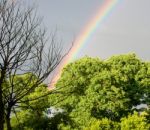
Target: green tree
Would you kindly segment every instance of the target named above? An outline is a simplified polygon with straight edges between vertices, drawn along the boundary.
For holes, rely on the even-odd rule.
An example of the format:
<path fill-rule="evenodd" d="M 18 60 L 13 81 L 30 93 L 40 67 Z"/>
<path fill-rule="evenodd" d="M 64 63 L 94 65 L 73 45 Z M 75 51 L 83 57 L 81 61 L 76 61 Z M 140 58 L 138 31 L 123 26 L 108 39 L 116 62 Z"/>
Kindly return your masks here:
<path fill-rule="evenodd" d="M 84 129 L 87 130 L 120 130 L 120 123 L 116 122 L 114 122 L 108 119 L 108 118 L 104 118 L 101 120 L 96 120 L 92 121 L 88 127 Z"/>
<path fill-rule="evenodd" d="M 48 102 L 48 96 L 45 95 L 47 95 L 51 92 L 49 92 L 46 85 L 45 84 L 41 84 L 33 90 L 21 100 L 13 107 L 12 107 L 11 111 L 13 111 L 13 113 L 11 114 L 11 118 L 10 117 L 9 119 L 10 109 L 6 109 L 6 123 L 7 125 L 12 123 L 12 126 L 16 128 L 14 129 L 22 129 L 26 126 L 31 126 L 31 122 L 32 123 L 33 127 L 36 123 L 38 127 L 39 125 L 44 123 L 45 119 L 43 116 L 43 112 L 50 106 Z M 35 75 L 31 82 L 30 80 L 30 84 L 28 83 L 29 79 L 31 76 L 30 72 L 29 74 L 19 75 L 13 76 L 14 80 L 14 90 L 16 93 L 12 96 L 14 97 L 20 93 L 19 91 L 22 91 L 22 94 L 25 90 L 24 89 L 27 83 L 28 85 L 29 86 L 25 89 L 29 89 L 35 83 L 37 79 Z M 8 88 L 9 86 L 9 82 L 6 82 L 7 86 Z M 6 95 L 8 92 L 9 91 L 5 91 Z M 11 121 L 11 119 L 12 118 L 13 121 Z M 7 117 L 8 114 L 8 118 Z M 42 120 L 44 121 L 41 121 Z M 16 126 L 18 127 L 15 127 Z"/>
<path fill-rule="evenodd" d="M 13 107 L 13 112 L 11 116 L 10 124 L 12 125 L 12 129 L 17 130 L 30 130 L 28 129 L 35 130 L 56 129 L 57 129 L 57 124 L 62 122 L 62 120 L 67 119 L 67 115 L 66 117 L 65 113 L 55 113 L 57 114 L 53 117 L 48 117 L 47 112 L 47 107 L 48 109 L 51 105 L 49 101 L 49 94 L 55 94 L 48 90 L 48 89 L 46 84 L 39 84 L 41 85 L 37 87 L 33 90 L 21 100 L 15 106 L 15 110 Z M 23 91 L 22 87 L 28 82 L 28 78 L 30 77 L 30 74 L 25 74 L 23 75 L 16 75 L 14 80 L 15 84 L 14 88 L 18 90 L 18 88 Z M 28 84 L 29 85 L 27 88 L 33 87 L 32 86 L 36 80 L 36 76 L 35 76 L 33 81 Z M 9 85 L 8 82 L 7 85 Z M 65 122 L 64 120 L 63 122 Z"/>
<path fill-rule="evenodd" d="M 79 127 L 87 123 L 86 121 L 91 118 L 90 113 L 90 109 L 85 109 L 93 106 L 89 103 L 85 103 L 87 98 L 86 91 L 88 86 L 91 82 L 90 79 L 97 73 L 103 69 L 103 62 L 98 59 L 94 59 L 87 57 L 70 64 L 65 67 L 63 71 L 62 76 L 58 82 L 57 85 L 56 89 L 60 90 L 59 91 L 59 93 L 52 96 L 54 97 L 50 98 L 51 101 L 55 101 L 51 104 L 56 103 L 57 105 L 57 107 L 61 107 L 61 108 L 65 109 L 66 112 L 70 112 L 68 116 L 73 120 L 72 124 L 71 124 L 73 128 Z M 83 120 L 82 121 L 82 122 L 79 121 Z"/>
<path fill-rule="evenodd" d="M 46 102 L 44 101 L 42 104 L 37 102 L 36 106 L 34 103 L 33 107 L 31 104 L 33 103 L 29 103 L 30 105 L 26 107 L 25 105 L 22 109 L 21 109 L 15 112 L 15 116 L 14 114 L 11 120 L 12 128 L 12 129 L 16 130 L 20 130 L 20 129 L 24 130 L 29 129 L 35 130 L 39 129 L 37 130 L 42 130 L 48 128 L 49 120 L 49 119 L 44 113 L 45 109 L 46 111 L 46 106 L 48 106 L 48 103 L 44 103 Z M 46 100 L 46 98 L 41 99 L 43 100 Z"/>
<path fill-rule="evenodd" d="M 121 117 L 127 115 L 129 111 L 130 112 L 131 112 L 133 107 L 138 105 L 142 103 L 140 99 L 142 99 L 144 95 L 144 91 L 143 87 L 139 84 L 139 80 L 137 80 L 137 78 L 139 71 L 143 68 L 142 64 L 145 64 L 134 55 L 136 54 L 127 54 L 129 55 L 124 55 L 114 56 L 104 62 L 108 68 L 99 73 L 91 79 L 92 82 L 89 88 L 88 92 L 91 98 L 95 104 L 93 108 L 93 112 L 96 118 L 103 118 L 103 116 L 105 116 L 110 119 L 113 120 L 119 121 Z"/>
<path fill-rule="evenodd" d="M 141 75 L 143 81 L 147 79 L 148 81 L 148 75 L 144 75 L 143 73 L 149 73 L 149 66 L 144 62 L 137 58 L 135 54 L 124 55 L 114 56 L 107 60 L 100 60 L 96 58 L 92 58 L 86 57 L 69 64 L 63 70 L 62 75 L 57 84 L 55 88 L 60 91 L 51 98 L 53 102 L 52 103 L 57 107 L 63 108 L 67 112 L 69 116 L 74 122 L 74 124 L 71 124 L 72 129 L 83 129 L 92 119 L 100 120 L 106 117 L 110 120 L 119 122 L 121 118 L 128 115 L 128 113 L 132 113 L 134 107 L 144 102 L 147 103 L 147 93 L 145 97 L 145 91 L 148 91 L 149 84 L 144 85 L 141 81 L 140 76 Z"/>
<path fill-rule="evenodd" d="M 87 130 L 148 130 L 150 129 L 150 125 L 148 123 L 147 118 L 146 120 L 147 113 L 145 112 L 140 113 L 136 112 L 132 113 L 134 114 L 130 114 L 126 117 L 121 118 L 121 121 L 117 122 L 112 121 L 107 118 L 104 118 L 100 120 L 94 120 L 89 124 L 87 128 L 84 129 Z"/>
<path fill-rule="evenodd" d="M 148 124 L 146 117 L 147 114 L 145 112 L 138 114 L 140 113 L 134 112 L 135 113 L 131 115 L 131 114 L 127 116 L 129 117 L 125 117 L 121 119 L 121 130 L 149 130 L 150 128 L 150 124 Z"/>

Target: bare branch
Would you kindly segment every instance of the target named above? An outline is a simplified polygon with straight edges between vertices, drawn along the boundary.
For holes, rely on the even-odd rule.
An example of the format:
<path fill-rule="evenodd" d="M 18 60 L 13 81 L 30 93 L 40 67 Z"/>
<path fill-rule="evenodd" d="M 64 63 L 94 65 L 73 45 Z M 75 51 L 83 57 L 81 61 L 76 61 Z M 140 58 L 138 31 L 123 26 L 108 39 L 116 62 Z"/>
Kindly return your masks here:
<path fill-rule="evenodd" d="M 7 109 L 8 105 L 12 109 L 17 103 L 24 102 L 23 98 L 35 90 L 35 88 L 39 87 L 43 82 L 53 71 L 57 67 L 70 50 L 71 48 L 66 52 L 66 54 L 62 54 L 62 48 L 61 44 L 57 40 L 56 33 L 51 34 L 49 40 L 47 37 L 46 31 L 41 25 L 41 20 L 36 14 L 35 8 L 33 7 L 24 8 L 24 6 L 18 1 L 14 2 L 10 2 L 10 0 L 1 0 L 0 3 L 0 101 L 1 109 L 0 113 L 2 114 L 0 117 L 0 124 L 3 124 L 4 116 L 4 109 Z M 50 93 L 46 94 L 31 100 L 37 100 L 41 98 L 50 94 L 52 92 L 48 92 Z M 0 125 L 0 129 L 2 129 L 2 125 Z M 27 81 L 23 81 L 24 78 Z"/>

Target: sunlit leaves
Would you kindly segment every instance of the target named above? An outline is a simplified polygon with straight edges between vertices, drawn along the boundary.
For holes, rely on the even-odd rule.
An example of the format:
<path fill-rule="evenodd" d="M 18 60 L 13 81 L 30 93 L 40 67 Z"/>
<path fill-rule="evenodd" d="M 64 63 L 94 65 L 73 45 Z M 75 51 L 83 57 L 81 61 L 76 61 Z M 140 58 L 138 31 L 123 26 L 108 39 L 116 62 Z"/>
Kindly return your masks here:
<path fill-rule="evenodd" d="M 88 124 L 91 120 L 96 119 L 94 120 L 99 120 L 103 119 L 107 117 L 108 121 L 110 120 L 114 121 L 119 122 L 121 118 L 128 115 L 128 113 L 133 113 L 133 106 L 136 110 L 136 106 L 142 103 L 149 104 L 149 96 L 150 92 L 149 89 L 150 85 L 149 81 L 150 77 L 150 64 L 146 62 L 142 62 L 139 58 L 137 58 L 135 54 L 124 55 L 114 56 L 107 60 L 101 60 L 94 58 L 85 57 L 81 59 L 67 65 L 64 69 L 62 75 L 60 79 L 57 83 L 56 88 L 61 92 L 57 94 L 52 98 L 54 104 L 55 101 L 57 107 L 60 107 L 67 111 L 69 115 L 74 121 L 81 129 Z"/>

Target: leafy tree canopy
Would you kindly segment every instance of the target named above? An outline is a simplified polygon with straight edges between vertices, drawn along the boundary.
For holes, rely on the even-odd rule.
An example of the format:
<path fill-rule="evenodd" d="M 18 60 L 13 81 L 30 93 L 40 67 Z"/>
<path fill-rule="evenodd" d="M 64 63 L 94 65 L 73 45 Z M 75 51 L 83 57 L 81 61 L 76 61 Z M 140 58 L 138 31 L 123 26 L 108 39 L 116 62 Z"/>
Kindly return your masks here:
<path fill-rule="evenodd" d="M 104 118 L 117 122 L 119 122 L 121 118 L 127 116 L 128 114 L 133 112 L 133 108 L 142 103 L 149 104 L 149 91 L 150 81 L 149 83 L 150 77 L 150 63 L 144 62 L 138 58 L 137 58 L 135 54 L 128 54 L 124 55 L 114 56 L 107 60 L 102 60 L 95 58 L 85 57 L 67 65 L 63 70 L 61 77 L 57 83 L 56 88 L 59 92 L 51 97 L 51 103 L 55 104 L 56 107 L 62 108 L 67 112 L 69 117 L 73 120 L 73 124 L 71 124 L 71 128 L 83 129 L 86 125 L 93 120 L 100 120 Z"/>

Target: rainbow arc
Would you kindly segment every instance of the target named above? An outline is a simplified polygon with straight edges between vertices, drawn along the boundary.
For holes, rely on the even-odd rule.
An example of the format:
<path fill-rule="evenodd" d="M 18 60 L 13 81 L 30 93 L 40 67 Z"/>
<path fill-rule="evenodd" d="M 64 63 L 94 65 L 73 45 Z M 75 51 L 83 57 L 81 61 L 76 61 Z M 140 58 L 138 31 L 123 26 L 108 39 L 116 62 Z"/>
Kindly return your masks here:
<path fill-rule="evenodd" d="M 100 7 L 98 11 L 97 11 L 95 16 L 91 19 L 89 23 L 86 24 L 88 25 L 86 25 L 78 36 L 74 43 L 74 45 L 67 56 L 65 58 L 62 62 L 57 71 L 56 76 L 52 79 L 51 83 L 52 83 L 50 87 L 52 88 L 56 85 L 55 84 L 59 78 L 60 78 L 63 67 L 74 59 L 75 59 L 77 55 L 83 46 L 87 45 L 89 39 L 96 30 L 101 24 L 104 20 L 105 19 L 109 16 L 115 6 L 118 4 L 120 0 L 104 0 L 104 2 Z"/>

